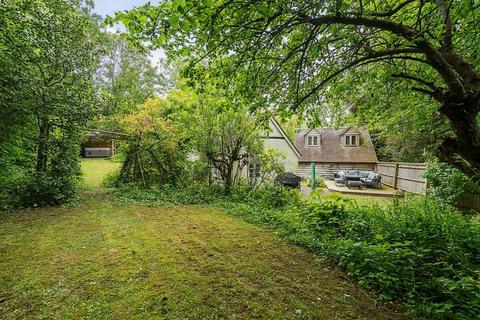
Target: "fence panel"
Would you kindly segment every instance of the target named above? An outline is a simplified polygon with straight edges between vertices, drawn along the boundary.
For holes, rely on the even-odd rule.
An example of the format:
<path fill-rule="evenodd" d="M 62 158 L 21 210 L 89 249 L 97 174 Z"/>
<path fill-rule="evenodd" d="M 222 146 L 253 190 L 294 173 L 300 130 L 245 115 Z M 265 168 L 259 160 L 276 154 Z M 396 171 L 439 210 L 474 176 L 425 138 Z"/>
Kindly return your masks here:
<path fill-rule="evenodd" d="M 382 175 L 382 183 L 393 188 L 417 194 L 425 194 L 428 186 L 428 183 L 424 176 L 427 168 L 426 163 L 407 163 L 385 162 L 379 162 L 376 166 L 376 172 Z M 480 211 L 480 192 L 473 191 L 475 192 L 468 192 L 459 200 L 457 204 L 459 207 L 472 209 Z"/>
<path fill-rule="evenodd" d="M 376 172 L 380 174 L 382 177 L 382 183 L 389 186 L 393 187 L 395 178 L 395 163 L 383 162 L 379 162 L 376 166 Z"/>
<path fill-rule="evenodd" d="M 382 183 L 397 189 L 417 194 L 425 194 L 427 182 L 424 176 L 426 169 L 426 164 L 422 163 L 404 163 L 382 162 L 378 162 L 375 171 L 382 175 Z"/>
<path fill-rule="evenodd" d="M 471 192 L 473 193 L 468 193 L 463 196 L 458 202 L 458 206 L 463 208 L 472 209 L 479 211 L 480 211 L 480 192 Z"/>

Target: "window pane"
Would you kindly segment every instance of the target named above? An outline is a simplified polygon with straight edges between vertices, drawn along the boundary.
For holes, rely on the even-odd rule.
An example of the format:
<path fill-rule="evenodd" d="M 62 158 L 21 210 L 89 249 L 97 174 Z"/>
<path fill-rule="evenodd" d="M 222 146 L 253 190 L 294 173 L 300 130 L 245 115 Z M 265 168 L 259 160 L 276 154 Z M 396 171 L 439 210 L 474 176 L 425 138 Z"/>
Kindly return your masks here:
<path fill-rule="evenodd" d="M 308 138 L 308 145 L 312 145 L 312 138 L 310 135 Z"/>
<path fill-rule="evenodd" d="M 357 143 L 356 142 L 356 138 L 358 137 L 354 136 L 351 136 L 351 143 L 352 145 L 356 145 Z"/>
<path fill-rule="evenodd" d="M 318 145 L 318 137 L 316 136 L 314 137 L 313 138 L 313 145 Z"/>
<path fill-rule="evenodd" d="M 345 143 L 346 145 L 350 145 L 350 136 L 345 136 Z"/>

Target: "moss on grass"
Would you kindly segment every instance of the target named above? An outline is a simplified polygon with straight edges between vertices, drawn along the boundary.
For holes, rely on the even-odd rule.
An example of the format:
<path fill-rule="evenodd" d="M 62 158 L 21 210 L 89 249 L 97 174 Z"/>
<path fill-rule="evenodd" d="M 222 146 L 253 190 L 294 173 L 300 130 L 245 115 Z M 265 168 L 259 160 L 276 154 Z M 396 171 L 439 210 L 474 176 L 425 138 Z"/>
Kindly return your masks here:
<path fill-rule="evenodd" d="M 196 206 L 181 206 L 170 208 L 154 208 L 113 205 L 104 194 L 90 194 L 75 208 L 49 208 L 23 211 L 0 215 L 0 319 L 252 319 L 401 319 L 403 315 L 375 307 L 372 299 L 356 286 L 331 264 L 298 247 L 276 237 L 273 233 L 222 213 L 216 209 Z"/>

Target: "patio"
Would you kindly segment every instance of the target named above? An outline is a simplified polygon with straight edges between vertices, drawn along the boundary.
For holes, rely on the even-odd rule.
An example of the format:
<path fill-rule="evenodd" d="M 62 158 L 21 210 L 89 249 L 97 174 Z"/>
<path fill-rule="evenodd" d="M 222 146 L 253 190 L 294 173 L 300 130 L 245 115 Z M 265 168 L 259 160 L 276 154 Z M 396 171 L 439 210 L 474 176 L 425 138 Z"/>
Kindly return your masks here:
<path fill-rule="evenodd" d="M 382 184 L 382 189 L 367 188 L 357 189 L 350 189 L 345 186 L 341 185 L 337 186 L 334 181 L 328 180 L 324 181 L 326 189 L 331 192 L 339 192 L 345 194 L 352 194 L 369 196 L 392 197 L 403 197 L 403 193 L 388 186 Z"/>

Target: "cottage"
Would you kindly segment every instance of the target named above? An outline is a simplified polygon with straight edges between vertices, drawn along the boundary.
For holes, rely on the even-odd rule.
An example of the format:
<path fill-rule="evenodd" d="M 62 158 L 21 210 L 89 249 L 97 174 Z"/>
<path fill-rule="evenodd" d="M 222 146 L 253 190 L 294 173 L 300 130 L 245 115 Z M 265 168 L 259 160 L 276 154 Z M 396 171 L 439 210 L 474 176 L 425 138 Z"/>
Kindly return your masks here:
<path fill-rule="evenodd" d="M 265 149 L 271 148 L 284 157 L 283 161 L 285 172 L 291 172 L 297 175 L 298 169 L 298 158 L 300 157 L 300 153 L 295 146 L 290 140 L 276 119 L 272 117 L 269 121 L 269 129 L 260 133 L 261 137 L 262 137 Z M 259 175 L 261 169 L 259 164 L 253 161 L 249 162 L 248 166 L 242 174 L 243 177 L 251 181 L 253 175 Z"/>
<path fill-rule="evenodd" d="M 269 131 L 268 131 L 261 135 L 264 139 L 264 147 L 273 149 L 285 157 L 284 168 L 285 166 L 285 172 L 291 172 L 296 174 L 298 170 L 298 160 L 301 155 L 299 151 L 287 136 L 285 132 L 279 123 L 274 118 L 269 119 Z"/>
<path fill-rule="evenodd" d="M 343 170 L 362 170 L 373 171 L 378 160 L 367 128 L 349 127 L 339 129 L 327 128 L 307 129 L 303 130 L 295 135 L 295 147 L 300 153 L 298 161 L 298 175 L 305 179 L 309 177 L 311 163 L 315 163 L 316 174 L 326 177 L 331 177 L 336 172 Z"/>

